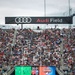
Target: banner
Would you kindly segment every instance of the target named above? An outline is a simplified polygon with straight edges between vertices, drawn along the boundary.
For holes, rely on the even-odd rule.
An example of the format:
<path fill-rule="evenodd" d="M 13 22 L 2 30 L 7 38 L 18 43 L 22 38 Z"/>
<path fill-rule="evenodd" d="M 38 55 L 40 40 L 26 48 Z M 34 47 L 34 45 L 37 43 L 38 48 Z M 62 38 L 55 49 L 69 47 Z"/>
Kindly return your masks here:
<path fill-rule="evenodd" d="M 56 70 L 55 66 L 38 66 L 40 67 L 36 66 L 16 66 L 15 69 L 15 75 L 56 75 Z"/>
<path fill-rule="evenodd" d="M 41 67 L 40 67 L 39 71 L 39 75 L 56 75 L 56 68 L 53 66 L 43 66 Z"/>
<path fill-rule="evenodd" d="M 72 24 L 72 17 L 5 17 L 5 24 Z"/>
<path fill-rule="evenodd" d="M 29 66 L 16 66 L 15 69 L 15 75 L 31 75 L 31 67 Z"/>

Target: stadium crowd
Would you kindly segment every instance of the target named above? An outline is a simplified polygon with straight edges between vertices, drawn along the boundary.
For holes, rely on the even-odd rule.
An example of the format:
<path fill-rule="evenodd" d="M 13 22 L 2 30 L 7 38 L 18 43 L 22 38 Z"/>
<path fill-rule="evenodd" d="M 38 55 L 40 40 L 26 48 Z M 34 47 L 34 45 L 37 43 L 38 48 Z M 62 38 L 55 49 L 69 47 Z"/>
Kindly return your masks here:
<path fill-rule="evenodd" d="M 4 29 L 0 29 L 0 71 L 4 66 L 4 70 L 8 70 L 12 67 L 10 66 L 23 65 L 40 66 L 38 65 L 45 66 L 53 66 L 60 67 L 62 65 L 61 62 L 61 57 L 63 57 L 63 65 L 67 65 L 70 69 L 70 70 L 74 71 L 73 70 L 75 66 L 75 29 L 68 29 L 62 28 L 64 29 L 48 29 L 44 30 L 41 32 L 36 32 L 30 29 L 17 29 L 16 37 L 15 40 L 16 38 L 14 45 L 12 45 L 14 36 L 15 29 L 7 29 L 9 30 Z M 61 47 L 60 47 L 62 43 L 62 38 L 63 40 L 63 50 L 62 50 L 63 52 L 61 53 Z"/>

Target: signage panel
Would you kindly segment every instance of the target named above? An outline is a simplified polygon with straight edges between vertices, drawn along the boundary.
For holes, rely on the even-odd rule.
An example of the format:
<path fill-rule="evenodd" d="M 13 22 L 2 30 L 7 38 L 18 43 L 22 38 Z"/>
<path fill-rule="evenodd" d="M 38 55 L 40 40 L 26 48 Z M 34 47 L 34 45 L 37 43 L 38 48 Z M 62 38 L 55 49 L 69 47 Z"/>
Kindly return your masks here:
<path fill-rule="evenodd" d="M 72 17 L 5 17 L 5 24 L 72 24 Z"/>

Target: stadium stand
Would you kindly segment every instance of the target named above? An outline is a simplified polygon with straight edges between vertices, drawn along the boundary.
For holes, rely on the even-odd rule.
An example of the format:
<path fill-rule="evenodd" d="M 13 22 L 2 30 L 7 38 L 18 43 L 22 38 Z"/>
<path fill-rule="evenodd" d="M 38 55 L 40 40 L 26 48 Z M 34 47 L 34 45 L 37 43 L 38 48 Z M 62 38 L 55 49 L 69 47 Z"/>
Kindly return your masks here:
<path fill-rule="evenodd" d="M 2 74 L 12 69 L 14 66 L 19 65 L 23 65 L 28 66 L 26 65 L 37 66 L 56 66 L 61 72 L 62 70 L 65 75 L 72 75 L 70 74 L 74 75 L 75 73 L 75 30 L 74 28 L 70 30 L 71 29 L 67 29 L 63 28 L 64 29 L 48 29 L 44 30 L 41 32 L 36 32 L 31 29 L 16 29 L 18 30 L 12 29 L 0 29 L 0 74 Z M 65 71 L 65 66 L 66 64 L 68 68 L 66 72 Z M 61 45 L 63 46 L 61 49 Z M 66 73 L 67 71 L 67 74 L 65 74 Z M 15 32 L 16 30 L 16 34 Z M 14 41 L 13 39 L 14 37 Z M 63 42 L 62 40 L 63 38 Z"/>

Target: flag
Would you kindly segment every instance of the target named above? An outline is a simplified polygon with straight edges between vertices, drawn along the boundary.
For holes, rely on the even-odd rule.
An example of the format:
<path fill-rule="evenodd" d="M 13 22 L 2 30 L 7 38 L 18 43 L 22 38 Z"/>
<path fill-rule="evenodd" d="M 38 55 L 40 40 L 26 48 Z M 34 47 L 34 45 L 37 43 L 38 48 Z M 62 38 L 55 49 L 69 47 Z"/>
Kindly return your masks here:
<path fill-rule="evenodd" d="M 56 75 L 56 70 L 55 66 L 47 66 L 49 67 L 45 66 L 43 66 L 39 68 L 39 75 Z"/>

